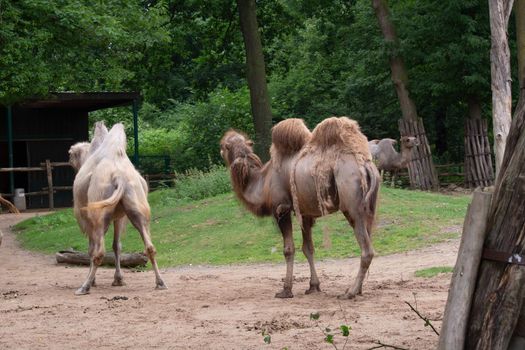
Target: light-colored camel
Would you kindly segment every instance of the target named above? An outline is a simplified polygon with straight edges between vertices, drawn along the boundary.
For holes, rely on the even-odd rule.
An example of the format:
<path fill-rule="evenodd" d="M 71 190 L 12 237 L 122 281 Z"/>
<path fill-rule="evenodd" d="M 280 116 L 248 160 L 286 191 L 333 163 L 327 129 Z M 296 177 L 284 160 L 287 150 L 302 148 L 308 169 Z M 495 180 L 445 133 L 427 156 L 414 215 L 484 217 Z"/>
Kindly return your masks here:
<path fill-rule="evenodd" d="M 385 171 L 389 171 L 392 176 L 392 184 L 394 183 L 397 173 L 402 169 L 407 168 L 408 164 L 413 158 L 414 147 L 419 145 L 419 140 L 415 137 L 402 136 L 400 140 L 401 148 L 401 152 L 399 153 L 395 150 L 394 146 L 397 142 L 396 140 L 388 138 L 368 142 L 368 146 L 373 158 L 376 163 L 377 167 L 381 172 L 381 177 Z"/>
<path fill-rule="evenodd" d="M 101 263 L 105 253 L 104 242 L 104 236 L 112 220 L 114 224 L 114 232 L 113 249 L 115 253 L 116 268 L 113 285 L 117 286 L 124 285 L 120 265 L 120 237 L 125 228 L 126 216 L 140 233 L 145 245 L 145 251 L 152 264 L 155 273 L 157 290 L 166 288 L 160 274 L 155 258 L 156 251 L 151 241 L 149 229 L 150 215 L 150 209 L 147 199 L 148 188 L 146 182 L 135 169 L 126 154 L 126 138 L 123 125 L 118 123 L 108 132 L 103 123 L 96 123 L 94 137 L 91 143 L 79 143 L 70 147 L 70 162 L 74 168 L 78 170 L 73 186 L 74 204 L 74 212 L 78 223 L 81 229 L 89 238 L 89 253 L 91 261 L 88 277 L 75 294 L 80 295 L 89 293 L 90 287 L 94 285 L 96 270 Z"/>
<path fill-rule="evenodd" d="M 231 179 L 234 191 L 242 203 L 253 213 L 259 216 L 274 216 L 283 236 L 284 246 L 283 251 L 287 266 L 283 290 L 274 295 L 280 298 L 292 298 L 294 248 L 291 213 L 294 209 L 300 219 L 303 239 L 302 250 L 307 258 L 310 268 L 310 286 L 306 294 L 321 290 L 314 262 L 314 248 L 311 231 L 316 218 L 338 209 L 343 212 L 352 226 L 362 250 L 361 267 L 354 286 L 342 296 L 349 299 L 361 292 L 363 279 L 373 256 L 373 250 L 370 239 L 371 229 L 373 225 L 379 181 L 379 176 L 366 146 L 366 137 L 360 133 L 357 123 L 345 117 L 339 118 L 330 118 L 319 124 L 312 135 L 300 119 L 288 119 L 279 123 L 272 130 L 271 160 L 263 165 L 252 149 L 253 142 L 244 134 L 230 129 L 221 140 L 221 154 L 230 170 Z"/>

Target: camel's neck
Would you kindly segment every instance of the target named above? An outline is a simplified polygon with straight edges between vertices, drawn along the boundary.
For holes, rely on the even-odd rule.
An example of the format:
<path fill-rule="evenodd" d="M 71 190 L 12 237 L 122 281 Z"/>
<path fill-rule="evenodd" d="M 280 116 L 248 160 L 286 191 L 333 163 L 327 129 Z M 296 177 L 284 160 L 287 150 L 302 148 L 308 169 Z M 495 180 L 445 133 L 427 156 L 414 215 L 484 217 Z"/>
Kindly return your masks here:
<path fill-rule="evenodd" d="M 265 184 L 269 169 L 269 163 L 263 166 L 256 155 L 248 155 L 239 157 L 234 160 L 230 167 L 232 182 L 234 190 L 237 196 L 250 211 L 256 215 L 263 216 L 270 214 L 270 208 L 268 208 L 268 194 L 265 188 Z"/>

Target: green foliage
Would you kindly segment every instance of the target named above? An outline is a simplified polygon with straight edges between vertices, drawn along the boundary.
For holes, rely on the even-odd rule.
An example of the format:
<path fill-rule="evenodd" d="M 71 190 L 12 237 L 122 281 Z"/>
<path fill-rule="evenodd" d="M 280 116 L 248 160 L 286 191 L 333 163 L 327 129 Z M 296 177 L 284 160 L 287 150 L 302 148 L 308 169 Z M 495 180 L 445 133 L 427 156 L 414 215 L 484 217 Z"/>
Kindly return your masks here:
<path fill-rule="evenodd" d="M 174 205 L 183 201 L 194 200 L 198 200 L 211 197 L 231 191 L 231 187 L 228 173 L 224 167 L 217 166 L 213 166 L 207 173 L 196 169 L 191 169 L 181 174 L 177 174 L 173 189 L 160 190 L 151 195 L 150 198 L 154 203 L 158 203 L 164 205 Z"/>
<path fill-rule="evenodd" d="M 318 320 L 320 316 L 319 312 L 313 312 L 315 313 L 311 313 L 310 316 L 310 320 Z"/>
<path fill-rule="evenodd" d="M 163 45 L 169 37 L 161 25 L 164 14 L 162 6 L 151 6 L 145 10 L 140 0 L 111 2 L 89 2 L 78 0 L 53 1 L 35 0 L 8 1 L 0 0 L 0 103 L 12 103 L 26 97 L 46 94 L 52 91 L 75 91 L 137 89 L 150 68 L 156 69 L 148 63 L 148 56 L 156 53 L 158 47 Z"/>
<path fill-rule="evenodd" d="M 335 331 L 329 327 L 321 328 L 319 324 L 320 314 L 317 312 L 310 314 L 310 320 L 315 322 L 315 326 L 323 333 L 325 342 L 332 345 L 336 350 L 339 349 L 335 341 L 335 335 L 340 335 L 345 338 L 345 342 L 343 345 L 342 349 L 345 349 L 352 327 L 345 324 L 341 324 Z M 346 320 L 346 315 L 345 318 Z"/>
<path fill-rule="evenodd" d="M 157 120 L 151 120 L 152 127 L 157 128 L 152 134 L 145 133 L 140 135 L 141 153 L 143 148 L 142 144 L 145 143 L 146 150 L 152 154 L 166 154 L 172 156 L 175 161 L 175 170 L 182 171 L 190 168 L 207 169 L 214 164 L 222 163 L 219 151 L 219 140 L 227 129 L 234 128 L 242 130 L 250 135 L 253 135 L 253 125 L 250 113 L 249 94 L 247 88 L 242 88 L 236 91 L 231 91 L 225 88 L 219 88 L 210 94 L 208 100 L 194 103 L 186 103 L 176 104 L 170 109 L 160 115 Z"/>
<path fill-rule="evenodd" d="M 261 262 L 266 261 L 282 263 L 282 236 L 271 218 L 258 219 L 244 209 L 231 193 L 194 201 L 184 200 L 175 196 L 176 189 L 159 190 L 150 194 L 149 199 L 152 209 L 151 233 L 158 252 L 159 265 L 172 266 L 188 264 L 223 264 Z M 381 188 L 377 227 L 372 236 L 375 251 L 380 255 L 411 250 L 453 238 L 458 237 L 458 232 L 448 228 L 461 227 L 470 196 L 453 196 L 395 189 Z M 71 247 L 80 250 L 87 250 L 87 239 L 80 232 L 70 209 L 22 222 L 18 227 L 21 231 L 17 236 L 25 248 L 52 254 L 59 250 Z M 313 236 L 317 259 L 359 257 L 360 250 L 349 225 L 342 214 L 337 213 L 319 219 L 313 229 Z M 129 225 L 123 241 L 123 249 L 127 252 L 143 250 L 143 244 L 137 231 Z M 296 246 L 301 246 L 301 235 L 299 225 L 294 221 L 294 237 Z M 112 235 L 106 234 L 106 249 L 111 251 Z M 296 261 L 306 261 L 302 254 L 296 254 Z"/>
<path fill-rule="evenodd" d="M 415 271 L 415 276 L 417 277 L 430 278 L 442 273 L 449 273 L 453 272 L 453 267 L 443 266 L 439 266 L 441 267 L 434 267 Z"/>
<path fill-rule="evenodd" d="M 346 325 L 341 325 L 340 328 L 342 336 L 347 337 L 348 337 L 351 329 L 351 327 Z"/>
<path fill-rule="evenodd" d="M 263 339 L 263 341 L 267 344 L 271 344 L 271 335 L 266 333 L 266 331 L 263 331 L 262 333 Z"/>
<path fill-rule="evenodd" d="M 235 0 L 177 2 L 166 0 L 97 1 L 71 0 L 56 1 L 32 0 L 9 1 L 0 0 L 0 103 L 4 104 L 53 91 L 101 91 L 138 90 L 143 97 L 140 113 L 140 150 L 143 155 L 168 156 L 174 159 L 173 170 L 181 172 L 190 168 L 205 169 L 220 162 L 218 142 L 224 131 L 233 126 L 254 136 L 249 97 L 245 79 L 245 56 Z M 347 115 L 359 121 L 362 129 L 369 138 L 397 137 L 400 108 L 391 79 L 388 55 L 395 49 L 404 58 L 408 71 L 410 92 L 425 123 L 433 153 L 444 162 L 457 162 L 463 159 L 463 124 L 469 100 L 473 97 L 479 101 L 486 117 L 490 112 L 489 27 L 487 2 L 480 0 L 459 1 L 453 0 L 439 1 L 403 0 L 389 3 L 399 39 L 394 48 L 384 43 L 370 1 L 257 1 L 257 12 L 265 57 L 274 122 L 291 117 L 303 117 L 311 128 L 330 115 Z M 110 125 L 122 120 L 131 139 L 131 113 L 127 107 L 92 113 L 91 121 L 106 120 Z M 514 36 L 510 35 L 512 50 Z"/>

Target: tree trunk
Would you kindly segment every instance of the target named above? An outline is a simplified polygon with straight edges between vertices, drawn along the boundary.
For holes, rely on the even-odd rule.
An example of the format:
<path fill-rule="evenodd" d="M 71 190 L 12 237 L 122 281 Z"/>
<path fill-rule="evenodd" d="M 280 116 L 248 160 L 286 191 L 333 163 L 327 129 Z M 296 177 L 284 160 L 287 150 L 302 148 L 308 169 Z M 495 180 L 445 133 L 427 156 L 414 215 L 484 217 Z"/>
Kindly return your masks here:
<path fill-rule="evenodd" d="M 518 62 L 518 75 L 519 85 L 521 89 L 525 89 L 525 0 L 515 0 L 515 13 L 517 40 Z"/>
<path fill-rule="evenodd" d="M 465 184 L 467 188 L 485 187 L 493 185 L 494 177 L 491 154 L 490 145 L 488 137 L 487 122 L 481 118 L 481 107 L 479 100 L 476 96 L 470 96 L 468 100 L 469 116 L 465 121 L 464 140 L 465 150 L 464 168 L 465 176 Z"/>
<path fill-rule="evenodd" d="M 524 261 L 525 247 L 525 179 L 525 140 L 525 90 L 521 90 L 518 106 L 509 133 L 505 152 L 501 165 L 491 207 L 487 221 L 487 237 L 485 241 L 484 259 L 480 266 L 472 307 L 470 311 L 469 328 L 466 340 L 466 349 L 477 349 L 506 350 L 508 346 L 519 316 L 523 301 L 523 293 L 525 289 L 525 269 L 516 263 Z M 494 251 L 500 252 L 504 259 L 498 259 Z"/>
<path fill-rule="evenodd" d="M 515 8 L 516 32 L 516 36 L 518 56 L 518 78 L 520 90 L 525 89 L 525 0 L 515 0 Z M 523 303 L 520 314 L 509 349 L 523 349 L 525 345 L 525 303 Z"/>
<path fill-rule="evenodd" d="M 243 36 L 245 45 L 248 87 L 250 91 L 251 107 L 252 114 L 256 136 L 256 141 L 254 150 L 264 162 L 269 159 L 269 149 L 271 142 L 271 136 L 272 116 L 266 81 L 265 65 L 261 41 L 258 29 L 255 0 L 237 0 L 241 29 Z"/>
<path fill-rule="evenodd" d="M 494 147 L 496 170 L 496 177 L 498 176 L 505 150 L 506 142 L 508 135 L 511 122 L 512 104 L 511 86 L 510 55 L 507 34 L 508 23 L 513 4 L 513 0 L 489 0 L 490 27 L 491 29 L 491 80 L 493 121 L 494 137 Z"/>
<path fill-rule="evenodd" d="M 446 109 L 442 106 L 437 108 L 435 115 L 435 128 L 436 138 L 435 147 L 437 156 L 441 156 L 448 151 L 448 146 L 447 142 L 448 138 L 448 129 L 446 125 L 446 121 L 447 117 Z"/>
<path fill-rule="evenodd" d="M 386 43 L 390 46 L 391 52 L 389 56 L 391 71 L 391 75 L 400 104 L 402 115 L 404 119 L 413 120 L 418 120 L 417 112 L 415 104 L 409 95 L 409 92 L 407 88 L 408 81 L 408 77 L 402 57 L 397 54 L 398 42 L 396 31 L 390 19 L 388 5 L 385 0 L 372 0 L 372 4 Z"/>
<path fill-rule="evenodd" d="M 388 5 L 386 0 L 372 0 L 372 6 L 375 12 L 378 22 L 386 43 L 390 48 L 389 60 L 391 71 L 391 76 L 399 101 L 404 123 L 400 122 L 400 128 L 405 125 L 405 132 L 411 129 L 407 126 L 410 124 L 416 125 L 423 122 L 418 117 L 415 104 L 411 98 L 407 89 L 408 81 L 408 77 L 402 57 L 396 52 L 399 44 L 394 26 L 390 19 Z M 411 185 L 424 190 L 431 189 L 437 189 L 439 185 L 436 174 L 427 139 L 425 135 L 419 138 L 420 145 L 416 147 L 416 153 L 424 153 L 423 150 L 428 150 L 429 157 L 423 160 L 416 157 L 411 161 L 412 165 L 408 167 Z M 413 169 L 423 169 L 423 173 L 414 173 Z M 406 136 L 420 136 L 413 134 L 409 134 Z M 403 130 L 400 129 L 401 135 L 403 136 Z M 429 164 L 425 166 L 424 162 Z M 422 131 L 425 128 L 421 127 Z"/>

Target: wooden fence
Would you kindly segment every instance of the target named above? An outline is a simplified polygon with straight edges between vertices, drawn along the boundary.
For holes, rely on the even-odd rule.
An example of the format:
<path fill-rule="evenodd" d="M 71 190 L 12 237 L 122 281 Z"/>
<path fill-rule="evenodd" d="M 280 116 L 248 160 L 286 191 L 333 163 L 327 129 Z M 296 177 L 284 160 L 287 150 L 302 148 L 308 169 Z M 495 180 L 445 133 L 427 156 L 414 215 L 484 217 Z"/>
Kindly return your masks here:
<path fill-rule="evenodd" d="M 24 196 L 48 196 L 49 206 L 50 210 L 55 208 L 54 201 L 54 194 L 58 191 L 72 191 L 73 186 L 55 186 L 53 183 L 53 169 L 59 167 L 70 167 L 71 165 L 67 162 L 52 162 L 47 159 L 45 163 L 41 163 L 39 167 L 24 167 L 0 168 L 0 172 L 45 172 L 47 176 L 47 187 L 43 187 L 41 191 L 25 192 Z M 173 181 L 175 178 L 175 174 L 147 174 L 143 175 L 148 184 L 150 191 L 158 188 L 169 187 L 173 187 Z M 0 196 L 7 197 L 14 198 L 14 193 L 0 193 Z"/>
<path fill-rule="evenodd" d="M 25 196 L 38 196 L 47 195 L 49 200 L 49 208 L 54 210 L 54 193 L 58 191 L 71 191 L 73 186 L 53 186 L 53 169 L 57 167 L 70 167 L 71 165 L 67 162 L 51 162 L 50 160 L 46 160 L 46 162 L 40 164 L 40 167 L 24 167 L 4 168 L 0 168 L 0 172 L 46 172 L 47 178 L 47 182 L 48 186 L 43 188 L 41 191 L 27 192 L 26 191 Z M 2 193 L 1 196 L 14 198 L 14 193 Z"/>
<path fill-rule="evenodd" d="M 434 166 L 441 187 L 451 185 L 468 187 L 465 181 L 465 172 L 463 163 L 450 163 L 448 164 L 439 164 Z M 401 185 L 409 187 L 410 185 L 410 180 L 408 170 L 404 169 L 399 172 L 396 176 L 396 182 L 400 182 Z M 388 183 L 388 179 L 384 179 L 384 183 Z"/>

